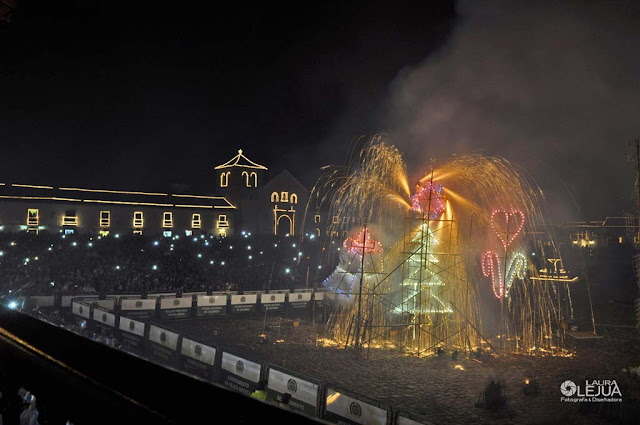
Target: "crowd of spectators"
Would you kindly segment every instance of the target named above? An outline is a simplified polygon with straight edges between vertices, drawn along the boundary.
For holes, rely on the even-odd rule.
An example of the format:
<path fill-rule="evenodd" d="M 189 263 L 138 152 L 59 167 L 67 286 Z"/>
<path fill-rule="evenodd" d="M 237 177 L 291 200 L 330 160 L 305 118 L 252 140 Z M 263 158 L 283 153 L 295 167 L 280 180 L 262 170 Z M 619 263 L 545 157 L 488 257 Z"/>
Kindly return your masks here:
<path fill-rule="evenodd" d="M 37 235 L 24 233 L 0 233 L 0 294 L 17 296 L 67 294 L 110 294 L 240 290 L 292 289 L 322 281 L 330 271 L 328 266 L 318 264 L 322 248 L 319 239 L 312 237 L 287 237 L 259 236 L 246 233 L 234 237 L 218 238 L 211 236 L 185 236 L 159 237 L 132 235 L 116 235 L 102 236 L 82 234 L 63 235 L 42 233 Z"/>

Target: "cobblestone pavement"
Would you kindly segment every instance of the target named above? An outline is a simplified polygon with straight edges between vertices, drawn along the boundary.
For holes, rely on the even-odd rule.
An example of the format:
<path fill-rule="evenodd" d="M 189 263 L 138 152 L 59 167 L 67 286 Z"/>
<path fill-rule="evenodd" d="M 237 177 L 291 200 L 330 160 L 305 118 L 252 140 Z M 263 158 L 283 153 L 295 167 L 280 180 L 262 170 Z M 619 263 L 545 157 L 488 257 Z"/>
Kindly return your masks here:
<path fill-rule="evenodd" d="M 419 414 L 439 424 L 476 424 L 481 423 L 504 424 L 582 424 L 617 423 L 594 412 L 580 412 L 580 403 L 562 403 L 559 385 L 566 380 L 582 382 L 586 379 L 617 380 L 625 402 L 640 396 L 640 381 L 622 370 L 638 361 L 638 355 L 625 354 L 611 346 L 606 339 L 588 342 L 576 347 L 576 357 L 534 357 L 518 355 L 495 356 L 485 355 L 480 362 L 463 356 L 452 362 L 449 352 L 440 357 L 417 358 L 406 356 L 400 349 L 371 349 L 368 359 L 356 360 L 353 351 L 337 347 L 328 347 L 316 342 L 316 336 L 322 337 L 322 327 L 315 328 L 309 323 L 301 322 L 294 328 L 292 319 L 283 319 L 280 328 L 268 324 L 265 333 L 267 337 L 266 344 L 260 336 L 263 332 L 263 321 L 259 319 L 190 320 L 171 323 L 172 327 L 186 336 L 236 352 L 264 364 L 273 363 L 378 400 L 393 407 Z M 494 379 L 506 386 L 507 405 L 496 412 L 474 406 L 487 381 Z M 535 380 L 539 383 L 540 395 L 527 397 L 522 391 L 525 379 Z M 640 417 L 635 417 L 628 423 L 640 423 Z"/>

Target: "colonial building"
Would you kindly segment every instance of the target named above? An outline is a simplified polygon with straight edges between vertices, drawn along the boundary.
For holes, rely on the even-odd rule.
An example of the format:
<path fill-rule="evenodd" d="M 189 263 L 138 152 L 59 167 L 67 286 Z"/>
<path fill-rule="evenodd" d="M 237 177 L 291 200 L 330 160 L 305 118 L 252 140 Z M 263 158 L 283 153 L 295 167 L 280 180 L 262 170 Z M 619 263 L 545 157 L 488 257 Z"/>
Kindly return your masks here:
<path fill-rule="evenodd" d="M 259 234 L 296 235 L 301 232 L 302 221 L 309 192 L 286 169 L 267 181 L 268 168 L 251 161 L 239 150 L 237 155 L 223 164 L 214 167 L 214 193 L 205 195 L 163 192 L 148 192 L 78 187 L 57 187 L 45 185 L 17 183 L 0 183 L 0 231 L 11 231 L 68 233 L 119 234 L 133 233 L 170 236 L 203 234 L 224 236 L 245 231 Z"/>

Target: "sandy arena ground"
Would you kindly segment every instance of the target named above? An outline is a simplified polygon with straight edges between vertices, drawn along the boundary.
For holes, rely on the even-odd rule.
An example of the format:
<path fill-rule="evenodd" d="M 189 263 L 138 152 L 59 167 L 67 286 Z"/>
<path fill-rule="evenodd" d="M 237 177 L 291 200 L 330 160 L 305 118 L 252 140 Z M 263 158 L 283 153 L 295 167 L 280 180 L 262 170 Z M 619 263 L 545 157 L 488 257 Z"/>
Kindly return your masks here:
<path fill-rule="evenodd" d="M 616 380 L 620 387 L 625 404 L 630 404 L 640 397 L 640 381 L 622 369 L 640 363 L 637 351 L 637 343 L 609 338 L 578 343 L 575 357 L 533 357 L 518 355 L 495 356 L 483 355 L 481 363 L 464 356 L 452 362 L 450 352 L 438 357 L 417 358 L 404 355 L 400 349 L 370 349 L 368 359 L 356 360 L 353 351 L 316 343 L 316 337 L 323 338 L 323 325 L 314 327 L 309 321 L 300 321 L 296 327 L 293 319 L 283 319 L 278 329 L 276 319 L 268 318 L 265 343 L 260 336 L 263 332 L 263 320 L 259 318 L 226 318 L 222 319 L 195 319 L 170 323 L 172 327 L 184 335 L 237 353 L 264 364 L 271 363 L 376 399 L 393 407 L 422 415 L 439 424 L 474 424 L 483 423 L 506 424 L 580 424 L 621 423 L 603 417 L 583 404 L 561 402 L 560 384 L 568 379 L 578 383 L 587 379 Z M 507 405 L 495 412 L 474 406 L 487 382 L 492 379 L 500 381 L 506 388 Z M 541 394 L 527 397 L 522 390 L 525 379 L 538 380 Z M 629 418 L 623 423 L 640 423 L 640 415 Z M 631 339 L 635 333 L 627 332 Z"/>

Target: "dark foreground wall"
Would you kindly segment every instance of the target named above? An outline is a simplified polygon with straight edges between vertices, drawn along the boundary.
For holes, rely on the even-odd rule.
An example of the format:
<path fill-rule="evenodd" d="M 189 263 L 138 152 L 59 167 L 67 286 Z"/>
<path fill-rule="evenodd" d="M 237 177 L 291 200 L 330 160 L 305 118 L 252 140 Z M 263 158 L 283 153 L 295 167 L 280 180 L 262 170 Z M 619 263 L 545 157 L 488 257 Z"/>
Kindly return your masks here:
<path fill-rule="evenodd" d="M 142 423 L 146 424 L 219 422 L 244 424 L 268 421 L 277 423 L 318 424 L 315 420 L 252 399 L 155 364 L 77 335 L 19 312 L 0 308 L 0 378 L 3 385 L 23 386 L 36 394 L 38 407 L 47 423 L 64 423 L 68 418 L 75 423 Z"/>

